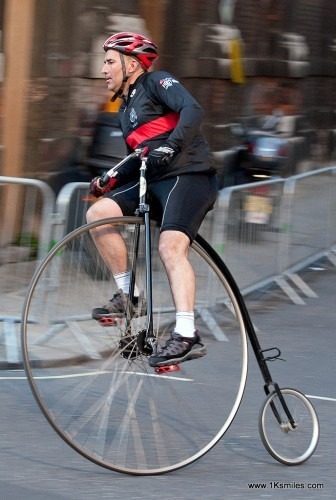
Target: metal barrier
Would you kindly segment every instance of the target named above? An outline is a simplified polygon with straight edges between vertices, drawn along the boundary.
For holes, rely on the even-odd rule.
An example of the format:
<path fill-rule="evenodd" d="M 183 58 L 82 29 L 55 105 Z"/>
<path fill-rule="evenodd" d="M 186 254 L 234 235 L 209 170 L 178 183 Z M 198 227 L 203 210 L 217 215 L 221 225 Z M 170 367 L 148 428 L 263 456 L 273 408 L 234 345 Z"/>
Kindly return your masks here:
<path fill-rule="evenodd" d="M 218 252 L 230 269 L 244 295 L 275 282 L 297 304 L 305 304 L 302 295 L 314 297 L 316 293 L 297 275 L 298 271 L 325 255 L 336 265 L 336 174 L 336 167 L 328 167 L 285 179 L 278 179 L 228 188 L 221 190 L 215 207 L 204 220 L 200 232 Z M 20 358 L 16 324 L 20 323 L 21 313 L 26 289 L 37 264 L 46 254 L 52 243 L 59 240 L 70 231 L 85 223 L 85 215 L 90 202 L 88 195 L 88 183 L 70 183 L 62 189 L 56 200 L 49 186 L 37 180 L 0 177 L 0 203 L 4 215 L 0 229 L 0 329 L 0 355 L 3 349 L 8 364 L 15 365 Z M 37 235 L 37 255 L 33 255 L 25 246 L 27 235 Z M 255 221 L 259 213 L 269 214 L 264 220 Z M 16 258 L 12 243 L 16 239 Z"/>
<path fill-rule="evenodd" d="M 17 326 L 21 320 L 21 312 L 27 287 L 37 265 L 45 256 L 49 250 L 52 243 L 53 225 L 53 216 L 55 205 L 55 195 L 48 185 L 38 180 L 0 176 L 0 205 L 2 214 L 0 230 L 0 350 L 4 349 L 7 362 L 16 365 L 20 359 L 19 339 Z"/>
<path fill-rule="evenodd" d="M 336 222 L 334 217 L 336 205 L 336 167 L 330 167 L 294 176 L 286 180 L 280 179 L 222 189 L 219 196 L 212 225 L 212 234 L 211 243 L 227 264 L 232 272 L 244 295 L 273 282 L 277 283 L 295 304 L 304 304 L 302 297 L 297 293 L 296 288 L 307 296 L 312 297 L 317 296 L 296 273 L 301 269 L 321 257 L 326 256 L 336 265 L 334 250 L 336 243 Z M 269 222 L 249 225 L 247 200 L 260 197 L 272 205 Z M 292 281 L 297 288 L 291 286 Z"/>
<path fill-rule="evenodd" d="M 290 280 L 308 297 L 315 297 L 316 295 L 303 281 L 296 273 L 311 263 L 325 256 L 336 266 L 336 259 L 334 254 L 336 242 L 336 221 L 334 215 L 336 211 L 336 167 L 330 167 L 295 176 L 287 181 L 287 190 L 289 194 L 290 205 L 287 209 L 289 213 L 288 222 L 287 240 L 284 248 L 285 256 L 282 263 L 282 274 Z M 295 303 L 301 303 L 296 300 L 292 297 Z"/>
<path fill-rule="evenodd" d="M 282 216 L 281 203 L 284 197 L 284 180 L 278 180 L 264 181 L 257 184 L 247 184 L 224 189 L 220 192 L 215 209 L 214 219 L 210 241 L 212 245 L 229 267 L 243 293 L 248 293 L 254 289 L 272 282 L 279 273 L 279 255 L 281 251 L 281 240 Z M 257 202 L 254 191 L 254 186 L 258 187 L 260 199 L 257 203 L 269 203 L 269 220 L 258 224 L 248 221 L 253 210 L 248 210 L 247 203 Z M 268 208 L 263 207 L 265 214 Z"/>
<path fill-rule="evenodd" d="M 60 241 L 63 237 L 74 229 L 86 223 L 86 213 L 91 201 L 89 194 L 89 183 L 83 182 L 73 182 L 64 186 L 57 197 L 55 210 L 56 216 L 54 222 L 55 226 L 54 235 L 56 241 Z"/>
<path fill-rule="evenodd" d="M 288 189 L 291 195 L 291 200 L 289 228 L 290 239 L 288 249 L 287 262 L 284 262 L 283 272 L 290 273 L 298 270 L 324 255 L 333 248 L 336 242 L 336 167 L 331 167 L 318 170 L 293 177 L 287 181 Z"/>

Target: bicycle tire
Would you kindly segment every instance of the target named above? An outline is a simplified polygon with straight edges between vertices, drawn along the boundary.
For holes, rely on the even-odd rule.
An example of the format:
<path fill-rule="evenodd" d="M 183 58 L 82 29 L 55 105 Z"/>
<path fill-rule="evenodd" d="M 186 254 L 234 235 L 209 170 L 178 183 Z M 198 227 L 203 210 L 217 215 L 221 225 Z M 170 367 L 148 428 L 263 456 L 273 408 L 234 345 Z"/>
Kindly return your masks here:
<path fill-rule="evenodd" d="M 274 459 L 286 465 L 299 465 L 309 459 L 314 452 L 318 443 L 319 435 L 319 424 L 317 415 L 312 404 L 305 395 L 295 389 L 287 388 L 280 388 L 281 393 L 295 422 L 295 428 L 292 427 L 280 401 L 280 399 L 276 391 L 268 395 L 261 409 L 259 416 L 259 430 L 262 441 L 266 449 Z M 274 409 L 275 409 L 282 423 L 279 423 L 275 415 Z"/>
<path fill-rule="evenodd" d="M 22 356 L 29 384 L 40 409 L 59 436 L 80 454 L 98 465 L 119 472 L 136 475 L 149 475 L 166 473 L 188 465 L 206 454 L 222 437 L 232 422 L 241 402 L 247 378 L 247 342 L 244 314 L 232 284 L 232 278 L 221 260 L 201 237 L 197 237 L 190 250 L 190 258 L 198 280 L 195 314 L 201 337 L 207 348 L 207 354 L 199 359 L 182 363 L 179 371 L 158 375 L 149 367 L 147 356 L 139 351 L 136 339 L 143 330 L 146 317 L 134 318 L 125 333 L 126 321 L 119 318 L 113 327 L 104 328 L 91 318 L 91 308 L 105 304 L 115 290 L 115 285 L 99 255 L 92 244 L 90 230 L 104 225 L 122 234 L 130 256 L 133 251 L 135 229 L 139 230 L 140 238 L 136 272 L 136 280 L 140 290 L 145 290 L 144 223 L 142 217 L 123 217 L 108 219 L 85 225 L 73 231 L 54 247 L 36 271 L 27 292 L 22 318 Z M 175 315 L 168 281 L 157 252 L 152 254 L 153 280 L 153 322 L 161 344 L 170 333 Z M 153 222 L 151 230 L 152 247 L 157 247 L 160 228 Z"/>

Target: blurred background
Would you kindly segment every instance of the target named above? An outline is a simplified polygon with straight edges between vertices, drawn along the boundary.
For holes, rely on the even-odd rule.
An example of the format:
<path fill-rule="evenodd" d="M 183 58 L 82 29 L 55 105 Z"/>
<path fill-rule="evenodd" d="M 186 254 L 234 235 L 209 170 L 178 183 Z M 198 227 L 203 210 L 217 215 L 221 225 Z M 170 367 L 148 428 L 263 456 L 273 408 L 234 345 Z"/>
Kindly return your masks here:
<path fill-rule="evenodd" d="M 0 175 L 37 178 L 47 180 L 60 170 L 77 165 L 76 178 L 85 180 L 93 174 L 85 167 L 101 112 L 110 113 L 112 121 L 116 106 L 111 107 L 101 71 L 103 57 L 102 43 L 111 33 L 127 30 L 148 34 L 158 43 L 161 56 L 155 68 L 173 72 L 200 102 L 206 113 L 204 131 L 214 152 L 225 151 L 236 146 L 237 138 L 228 125 L 272 114 L 275 110 L 281 114 L 281 131 L 290 137 L 300 138 L 291 167 L 291 174 L 334 161 L 336 120 L 335 112 L 336 36 L 336 2 L 328 0 L 36 0 L 0 0 L 0 108 L 1 144 Z M 55 179 L 50 181 L 56 193 L 60 187 Z M 223 167 L 223 155 L 217 161 L 219 169 Z"/>

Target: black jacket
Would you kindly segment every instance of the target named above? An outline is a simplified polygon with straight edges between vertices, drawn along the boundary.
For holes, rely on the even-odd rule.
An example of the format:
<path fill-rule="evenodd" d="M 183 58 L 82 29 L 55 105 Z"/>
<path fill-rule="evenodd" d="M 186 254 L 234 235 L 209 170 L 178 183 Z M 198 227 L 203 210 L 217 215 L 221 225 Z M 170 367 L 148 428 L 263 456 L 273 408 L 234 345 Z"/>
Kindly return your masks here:
<path fill-rule="evenodd" d="M 169 73 L 161 71 L 140 74 L 135 83 L 130 86 L 127 100 L 121 106 L 119 112 L 120 124 L 130 153 L 138 147 L 148 146 L 149 151 L 164 145 L 172 147 L 178 153 L 168 167 L 153 171 L 147 171 L 148 181 L 166 178 L 186 173 L 211 173 L 216 172 L 208 144 L 200 132 L 200 125 L 204 114 L 202 108 L 186 89 Z M 125 182 L 138 174 L 139 160 L 133 160 L 122 167 L 119 173 L 121 181 Z"/>

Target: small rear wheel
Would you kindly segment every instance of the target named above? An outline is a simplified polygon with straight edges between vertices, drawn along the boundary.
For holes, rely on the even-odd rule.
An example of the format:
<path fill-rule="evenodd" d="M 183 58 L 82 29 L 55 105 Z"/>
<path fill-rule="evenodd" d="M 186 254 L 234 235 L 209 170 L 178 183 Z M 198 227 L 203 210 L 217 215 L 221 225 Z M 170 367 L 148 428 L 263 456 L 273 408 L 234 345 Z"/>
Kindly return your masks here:
<path fill-rule="evenodd" d="M 261 409 L 259 417 L 259 430 L 262 441 L 266 449 L 274 459 L 286 465 L 298 465 L 306 461 L 314 452 L 318 442 L 319 436 L 319 422 L 314 407 L 304 394 L 294 389 L 286 388 L 282 388 L 280 391 L 288 408 L 290 413 L 294 420 L 294 426 L 291 424 L 278 395 L 276 391 L 272 392 L 267 398 Z"/>

